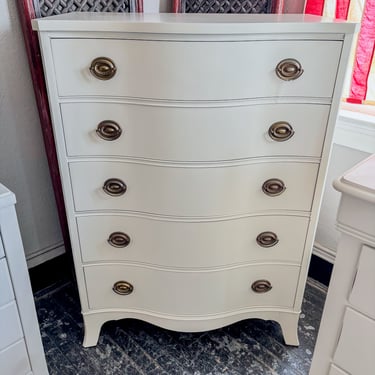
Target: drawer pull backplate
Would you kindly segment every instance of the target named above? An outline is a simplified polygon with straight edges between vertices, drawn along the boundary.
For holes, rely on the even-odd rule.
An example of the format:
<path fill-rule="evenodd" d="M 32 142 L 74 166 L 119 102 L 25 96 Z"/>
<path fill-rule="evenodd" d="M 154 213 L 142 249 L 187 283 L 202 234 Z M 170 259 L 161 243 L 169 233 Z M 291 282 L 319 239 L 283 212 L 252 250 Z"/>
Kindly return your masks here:
<path fill-rule="evenodd" d="M 294 132 L 293 128 L 288 122 L 280 121 L 281 122 L 276 122 L 272 124 L 269 128 L 268 133 L 270 137 L 274 140 L 278 142 L 281 142 L 289 140 L 294 134 Z"/>
<path fill-rule="evenodd" d="M 110 178 L 104 182 L 103 189 L 105 193 L 111 196 L 120 196 L 122 195 L 126 192 L 127 188 L 126 184 L 121 180 L 116 178 Z"/>
<path fill-rule="evenodd" d="M 110 58 L 104 57 L 99 57 L 94 59 L 91 63 L 90 68 L 89 68 L 92 75 L 96 78 L 102 80 L 108 80 L 112 78 L 113 78 L 116 73 L 117 69 L 115 64 Z"/>
<path fill-rule="evenodd" d="M 130 237 L 126 234 L 122 232 L 114 232 L 112 233 L 111 233 L 107 241 L 112 246 L 118 248 L 122 248 L 127 247 L 130 243 Z"/>
<path fill-rule="evenodd" d="M 108 141 L 113 141 L 117 139 L 121 136 L 122 132 L 122 130 L 119 124 L 113 121 L 109 120 L 106 120 L 99 123 L 96 130 L 96 134 L 102 139 Z"/>
<path fill-rule="evenodd" d="M 295 60 L 297 59 L 288 58 L 281 61 L 277 64 L 276 69 L 276 73 L 279 78 L 285 81 L 287 81 L 294 80 L 298 78 L 302 75 L 304 71 L 299 61 Z"/>
<path fill-rule="evenodd" d="M 271 196 L 277 196 L 283 193 L 286 189 L 284 182 L 282 180 L 275 178 L 267 180 L 263 183 L 262 188 L 263 191 L 266 195 Z"/>
<path fill-rule="evenodd" d="M 267 248 L 270 247 L 275 246 L 279 241 L 278 237 L 277 236 L 274 232 L 267 231 L 261 233 L 257 236 L 256 240 L 259 246 Z"/>
<path fill-rule="evenodd" d="M 257 293 L 265 293 L 271 290 L 272 288 L 272 287 L 271 283 L 267 280 L 256 280 L 251 286 L 252 290 Z"/>
<path fill-rule="evenodd" d="M 112 288 L 114 292 L 120 295 L 128 295 L 132 293 L 134 289 L 132 284 L 126 281 L 117 281 L 113 286 L 113 288 Z"/>

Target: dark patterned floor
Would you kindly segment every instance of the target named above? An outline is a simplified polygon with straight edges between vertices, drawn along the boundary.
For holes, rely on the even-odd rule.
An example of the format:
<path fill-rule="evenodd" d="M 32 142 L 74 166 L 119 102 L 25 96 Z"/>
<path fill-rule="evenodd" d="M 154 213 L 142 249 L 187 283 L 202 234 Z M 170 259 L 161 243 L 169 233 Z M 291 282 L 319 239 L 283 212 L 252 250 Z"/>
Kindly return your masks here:
<path fill-rule="evenodd" d="M 162 329 L 140 321 L 128 320 L 107 323 L 103 326 L 98 346 L 84 349 L 81 345 L 83 327 L 77 295 L 71 282 L 61 283 L 35 293 L 36 304 L 50 375 L 122 375 L 143 374 L 147 375 L 166 374 L 194 374 L 198 375 L 219 374 L 243 374 L 266 375 L 270 374 L 301 375 L 308 374 L 317 332 L 322 312 L 325 296 L 325 288 L 310 280 L 306 289 L 299 329 L 300 344 L 299 348 L 284 346 L 279 324 L 273 322 L 258 320 L 246 320 L 221 329 L 202 333 L 178 333 Z"/>

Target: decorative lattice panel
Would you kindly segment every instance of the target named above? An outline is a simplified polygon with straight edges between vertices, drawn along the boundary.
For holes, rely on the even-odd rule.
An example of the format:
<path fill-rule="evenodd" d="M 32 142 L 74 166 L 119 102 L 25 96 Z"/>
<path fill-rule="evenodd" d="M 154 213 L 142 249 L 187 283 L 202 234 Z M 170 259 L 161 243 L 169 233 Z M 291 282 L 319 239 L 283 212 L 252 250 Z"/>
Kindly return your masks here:
<path fill-rule="evenodd" d="M 181 8 L 182 12 L 189 13 L 269 13 L 271 9 L 271 0 L 181 0 Z"/>
<path fill-rule="evenodd" d="M 38 18 L 72 12 L 132 12 L 136 10 L 136 0 L 38 0 L 38 3 L 36 7 L 36 15 Z"/>

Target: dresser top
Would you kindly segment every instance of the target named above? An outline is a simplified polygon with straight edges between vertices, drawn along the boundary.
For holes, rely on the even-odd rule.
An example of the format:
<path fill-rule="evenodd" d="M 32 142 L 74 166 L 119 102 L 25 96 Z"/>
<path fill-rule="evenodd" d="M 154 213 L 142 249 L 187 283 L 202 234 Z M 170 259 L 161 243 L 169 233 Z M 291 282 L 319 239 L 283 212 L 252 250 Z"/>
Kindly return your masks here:
<path fill-rule="evenodd" d="M 115 13 L 74 12 L 70 13 L 32 20 L 33 30 L 44 31 L 76 31 L 150 33 L 213 34 L 221 33 L 228 34 L 245 34 L 296 33 L 308 33 L 312 32 L 327 33 L 354 33 L 357 24 L 338 20 L 333 20 L 317 16 L 298 14 L 286 14 L 282 15 L 272 14 L 183 14 L 161 13 L 156 14 L 128 13 Z"/>
<path fill-rule="evenodd" d="M 334 182 L 334 187 L 341 192 L 366 200 L 366 201 L 375 202 L 375 154 L 374 154 L 358 164 L 348 171 L 342 176 Z"/>

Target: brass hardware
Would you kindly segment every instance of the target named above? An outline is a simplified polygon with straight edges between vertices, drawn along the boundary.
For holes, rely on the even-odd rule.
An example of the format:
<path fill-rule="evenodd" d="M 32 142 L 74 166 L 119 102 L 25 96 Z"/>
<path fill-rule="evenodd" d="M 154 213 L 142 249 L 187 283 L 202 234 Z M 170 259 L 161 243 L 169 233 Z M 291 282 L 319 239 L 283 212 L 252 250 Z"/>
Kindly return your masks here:
<path fill-rule="evenodd" d="M 121 180 L 116 178 L 110 178 L 104 182 L 103 189 L 106 194 L 113 196 L 120 196 L 124 194 L 126 192 L 127 188 L 126 184 Z"/>
<path fill-rule="evenodd" d="M 271 283 L 267 280 L 256 280 L 251 286 L 252 290 L 257 293 L 265 293 L 271 290 L 272 288 L 272 287 Z"/>
<path fill-rule="evenodd" d="M 262 189 L 265 194 L 269 196 L 277 196 L 283 193 L 286 189 L 284 182 L 281 180 L 276 178 L 272 178 L 264 182 L 262 186 Z"/>
<path fill-rule="evenodd" d="M 292 127 L 288 122 L 280 121 L 272 124 L 269 128 L 268 133 L 270 137 L 274 140 L 278 142 L 282 142 L 288 140 L 294 135 L 294 131 Z"/>
<path fill-rule="evenodd" d="M 268 248 L 269 247 L 275 246 L 279 241 L 279 240 L 277 236 L 274 232 L 267 231 L 261 233 L 257 236 L 256 240 L 259 246 Z"/>
<path fill-rule="evenodd" d="M 96 78 L 102 80 L 108 80 L 112 78 L 113 78 L 116 73 L 117 69 L 114 63 L 110 58 L 104 57 L 99 57 L 94 59 L 91 63 L 90 68 L 89 68 L 92 75 Z"/>
<path fill-rule="evenodd" d="M 122 232 L 114 232 L 112 233 L 111 233 L 107 241 L 112 246 L 118 248 L 122 248 L 127 247 L 130 243 L 130 237 L 126 234 Z"/>
<path fill-rule="evenodd" d="M 117 139 L 121 136 L 122 132 L 122 130 L 119 124 L 113 121 L 109 120 L 105 120 L 105 121 L 100 122 L 97 127 L 96 132 L 97 135 L 104 140 L 108 141 L 112 141 Z"/>
<path fill-rule="evenodd" d="M 126 281 L 117 281 L 113 286 L 112 290 L 116 293 L 120 295 L 128 295 L 132 293 L 134 289 L 133 285 Z"/>
<path fill-rule="evenodd" d="M 294 80 L 298 78 L 302 75 L 304 71 L 299 61 L 295 60 L 297 59 L 288 58 L 283 60 L 278 63 L 275 70 L 278 77 L 283 80 L 286 81 Z"/>

